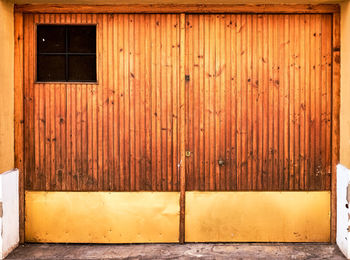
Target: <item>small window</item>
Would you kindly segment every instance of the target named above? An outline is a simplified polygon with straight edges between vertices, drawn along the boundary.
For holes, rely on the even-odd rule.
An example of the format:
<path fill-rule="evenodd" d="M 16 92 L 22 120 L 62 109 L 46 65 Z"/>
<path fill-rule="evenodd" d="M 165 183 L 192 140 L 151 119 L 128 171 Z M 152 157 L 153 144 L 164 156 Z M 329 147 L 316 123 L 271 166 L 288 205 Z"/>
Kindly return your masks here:
<path fill-rule="evenodd" d="M 44 82 L 50 82 L 54 81 L 63 82 L 96 82 L 96 26 L 74 25 L 38 25 L 37 30 L 37 81 Z"/>

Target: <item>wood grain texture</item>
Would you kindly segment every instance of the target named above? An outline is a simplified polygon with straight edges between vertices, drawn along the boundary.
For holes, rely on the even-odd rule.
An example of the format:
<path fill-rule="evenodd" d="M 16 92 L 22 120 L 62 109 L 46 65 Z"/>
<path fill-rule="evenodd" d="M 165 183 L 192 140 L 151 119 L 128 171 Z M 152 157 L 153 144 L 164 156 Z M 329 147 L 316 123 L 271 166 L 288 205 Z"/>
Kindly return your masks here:
<path fill-rule="evenodd" d="M 23 28 L 23 13 L 14 12 L 14 40 L 15 38 L 14 47 L 14 95 L 16 100 L 14 108 L 14 151 L 15 155 L 14 158 L 15 166 L 19 171 L 19 225 L 20 243 L 24 243 L 24 218 L 25 199 L 24 197 L 25 191 L 24 164 L 24 118 L 23 95 L 24 88 L 23 87 L 23 47 L 24 43 Z"/>
<path fill-rule="evenodd" d="M 186 73 L 190 78 L 186 90 L 186 150 L 191 152 L 191 156 L 187 161 L 186 190 L 220 191 L 237 190 L 330 190 L 332 164 L 330 150 L 332 115 L 332 75 L 332 15 L 325 14 L 287 15 L 252 14 L 230 15 L 194 15 L 187 15 L 186 24 Z"/>
<path fill-rule="evenodd" d="M 179 235 L 179 242 L 184 244 L 185 240 L 185 215 L 186 193 L 186 159 L 185 155 L 186 131 L 186 121 L 185 90 L 186 86 L 185 77 L 185 60 L 186 56 L 185 43 L 185 36 L 186 38 L 185 29 L 185 20 L 186 18 L 184 14 L 180 14 L 180 47 L 179 80 L 179 137 L 179 157 L 180 161 L 178 165 L 179 172 L 180 178 L 180 212 Z"/>
<path fill-rule="evenodd" d="M 333 28 L 332 59 L 333 63 L 332 70 L 332 110 L 332 133 L 331 148 L 332 152 L 331 156 L 332 160 L 331 169 L 332 173 L 331 184 L 331 213 L 332 211 L 331 220 L 331 242 L 336 243 L 337 218 L 337 187 L 336 170 L 336 166 L 339 162 L 340 142 L 340 76 L 340 14 L 333 14 L 333 22 L 332 24 Z"/>
<path fill-rule="evenodd" d="M 124 14 L 25 14 L 24 31 L 25 42 L 24 53 L 24 63 L 25 149 L 26 190 L 78 191 L 149 191 L 179 191 L 179 172 L 177 167 L 179 156 L 179 124 L 178 119 L 180 107 L 179 90 L 179 62 L 180 48 L 179 15 L 169 14 L 162 15 L 158 14 L 146 15 Z M 37 23 L 52 24 L 97 24 L 97 50 L 98 83 L 44 83 L 36 82 L 35 62 L 36 28 Z"/>
<path fill-rule="evenodd" d="M 331 67 L 335 61 L 334 36 L 332 14 L 223 14 L 217 15 L 175 14 L 24 14 L 24 62 L 25 158 L 26 190 L 81 191 L 164 191 L 197 190 L 209 191 L 256 190 L 330 190 L 334 183 L 331 177 L 338 147 L 334 147 L 337 122 L 332 121 L 336 113 L 333 100 L 336 68 Z M 61 24 L 97 24 L 97 62 L 98 80 L 97 84 L 75 83 L 35 83 L 35 27 L 36 23 Z M 186 18 L 184 31 L 180 30 L 180 16 Z M 185 151 L 190 151 L 191 155 L 185 158 Z M 189 75 L 189 81 L 185 81 L 185 75 Z"/>
<path fill-rule="evenodd" d="M 307 4 L 304 5 L 300 4 L 290 4 L 280 5 L 268 4 L 248 5 L 236 4 L 231 5 L 225 4 L 133 4 L 111 5 L 88 5 L 66 4 L 25 4 L 23 5 L 15 5 L 15 9 L 19 12 L 30 13 L 105 13 L 303 13 L 332 13 L 340 11 L 340 6 L 337 4 L 321 4 L 317 5 Z"/>

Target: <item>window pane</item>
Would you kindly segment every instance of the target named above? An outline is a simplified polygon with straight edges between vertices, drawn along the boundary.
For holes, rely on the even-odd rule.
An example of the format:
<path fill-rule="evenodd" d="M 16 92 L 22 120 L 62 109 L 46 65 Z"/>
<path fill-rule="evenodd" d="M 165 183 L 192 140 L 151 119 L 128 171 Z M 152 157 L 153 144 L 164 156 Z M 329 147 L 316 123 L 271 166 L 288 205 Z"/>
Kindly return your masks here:
<path fill-rule="evenodd" d="M 69 80 L 72 81 L 96 81 L 96 56 L 94 55 L 70 55 L 69 58 Z"/>
<path fill-rule="evenodd" d="M 37 79 L 39 81 L 65 81 L 65 72 L 66 68 L 65 59 L 65 55 L 39 55 L 37 61 L 37 66 L 38 70 Z"/>
<path fill-rule="evenodd" d="M 37 28 L 37 36 L 38 52 L 41 53 L 64 53 L 65 51 L 65 26 L 47 25 L 39 25 Z"/>
<path fill-rule="evenodd" d="M 68 48 L 68 52 L 73 53 L 95 53 L 96 51 L 96 26 L 69 26 L 68 29 L 69 41 Z"/>

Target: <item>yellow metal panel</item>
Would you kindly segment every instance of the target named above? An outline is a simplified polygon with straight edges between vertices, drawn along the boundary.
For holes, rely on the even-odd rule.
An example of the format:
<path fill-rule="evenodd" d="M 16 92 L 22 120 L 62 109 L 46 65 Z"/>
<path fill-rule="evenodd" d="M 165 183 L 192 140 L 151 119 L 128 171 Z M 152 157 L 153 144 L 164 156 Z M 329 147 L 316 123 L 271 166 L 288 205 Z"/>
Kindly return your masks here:
<path fill-rule="evenodd" d="M 330 192 L 326 191 L 320 192 L 186 192 L 186 214 L 185 221 L 187 242 L 304 242 L 330 242 Z"/>
<path fill-rule="evenodd" d="M 26 231 L 25 235 L 27 242 L 90 243 L 146 243 L 169 242 L 177 242 L 179 235 L 179 192 L 38 192 L 26 191 L 26 221 L 25 225 Z"/>

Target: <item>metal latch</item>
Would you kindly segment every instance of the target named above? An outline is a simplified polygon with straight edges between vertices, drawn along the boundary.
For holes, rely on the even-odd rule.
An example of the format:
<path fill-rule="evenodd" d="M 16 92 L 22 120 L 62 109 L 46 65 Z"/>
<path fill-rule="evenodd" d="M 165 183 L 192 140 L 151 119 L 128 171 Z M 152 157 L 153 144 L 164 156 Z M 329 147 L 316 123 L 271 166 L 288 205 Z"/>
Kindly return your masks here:
<path fill-rule="evenodd" d="M 190 81 L 190 75 L 185 75 L 185 81 L 188 81 L 186 82 Z"/>
<path fill-rule="evenodd" d="M 219 159 L 218 162 L 219 166 L 224 166 L 225 165 L 225 161 L 223 159 Z"/>
<path fill-rule="evenodd" d="M 186 151 L 185 154 L 186 157 L 190 157 L 191 155 L 191 151 Z"/>

